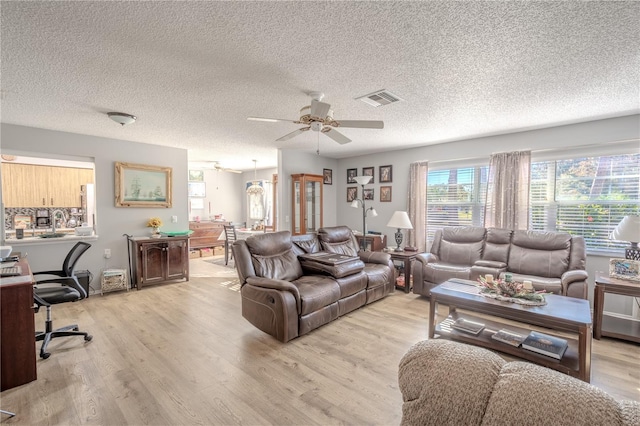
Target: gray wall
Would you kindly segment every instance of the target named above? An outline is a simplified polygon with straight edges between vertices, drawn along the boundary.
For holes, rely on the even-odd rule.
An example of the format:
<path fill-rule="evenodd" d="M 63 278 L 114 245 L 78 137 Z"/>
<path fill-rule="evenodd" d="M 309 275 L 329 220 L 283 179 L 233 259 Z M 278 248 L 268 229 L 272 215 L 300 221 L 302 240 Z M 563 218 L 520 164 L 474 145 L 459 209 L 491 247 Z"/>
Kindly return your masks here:
<path fill-rule="evenodd" d="M 65 156 L 93 158 L 95 162 L 96 209 L 98 241 L 92 241 L 92 248 L 80 259 L 78 269 L 89 269 L 95 276 L 92 286 L 99 289 L 99 278 L 101 270 L 105 268 L 127 268 L 127 245 L 124 233 L 136 236 L 149 235 L 150 229 L 145 226 L 149 217 L 158 216 L 163 220 L 164 224 L 161 230 L 172 231 L 188 230 L 187 175 L 187 150 L 98 137 L 5 124 L 0 127 L 2 138 L 2 151 L 18 152 L 27 155 L 45 157 Z M 117 161 L 168 167 L 172 167 L 173 187 L 173 207 L 168 209 L 154 208 L 115 208 L 115 174 L 114 165 Z M 33 270 L 59 269 L 66 254 L 74 243 L 61 241 L 59 244 L 34 245 L 24 249 L 28 254 L 30 264 Z M 110 248 L 113 256 L 109 259 L 103 259 L 103 253 L 106 248 Z M 173 215 L 178 217 L 178 223 L 170 223 Z"/>
<path fill-rule="evenodd" d="M 490 153 L 531 149 L 535 160 L 553 157 L 558 150 L 597 153 L 603 155 L 611 154 L 625 150 L 639 150 L 640 128 L 640 114 L 509 134 L 484 137 L 422 147 L 334 160 L 293 151 L 280 151 L 279 165 L 281 176 L 289 176 L 293 173 L 322 173 L 322 167 L 333 168 L 332 197 L 328 197 L 325 184 L 325 227 L 337 224 L 345 225 L 360 231 L 362 227 L 362 209 L 354 209 L 346 201 L 346 187 L 351 185 L 346 185 L 346 169 L 357 168 L 360 176 L 364 167 L 375 167 L 375 183 L 364 188 L 375 188 L 374 200 L 366 204 L 375 208 L 379 215 L 367 219 L 368 229 L 382 232 L 387 235 L 388 245 L 394 246 L 394 230 L 385 226 L 395 210 L 406 210 L 409 166 L 413 161 L 428 160 L 430 169 L 476 164 L 483 161 L 488 164 Z M 392 203 L 380 203 L 379 198 L 379 169 L 382 165 L 393 165 Z M 596 270 L 606 270 L 609 257 L 624 257 L 623 253 L 589 254 L 587 261 L 590 285 L 589 298 L 593 299 L 593 277 Z M 606 295 L 605 311 L 626 315 L 632 315 L 634 302 L 632 298 L 612 295 Z M 290 211 L 291 195 L 289 190 L 282 191 L 280 204 Z M 290 189 L 290 177 L 286 183 Z M 286 222 L 286 229 L 290 229 L 290 224 Z M 336 207 L 330 206 L 333 199 Z M 362 196 L 360 187 L 357 195 Z"/>

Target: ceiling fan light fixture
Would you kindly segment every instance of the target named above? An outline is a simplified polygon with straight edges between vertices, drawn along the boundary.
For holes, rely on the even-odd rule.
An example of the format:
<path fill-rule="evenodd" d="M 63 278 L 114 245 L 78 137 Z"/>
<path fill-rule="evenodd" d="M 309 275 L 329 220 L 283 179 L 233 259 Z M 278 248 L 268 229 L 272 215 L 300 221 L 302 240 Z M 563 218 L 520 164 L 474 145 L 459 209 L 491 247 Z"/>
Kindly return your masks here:
<path fill-rule="evenodd" d="M 114 121 L 122 125 L 122 126 L 134 123 L 137 119 L 137 117 L 133 115 L 125 113 L 115 112 L 108 112 L 107 115 Z"/>

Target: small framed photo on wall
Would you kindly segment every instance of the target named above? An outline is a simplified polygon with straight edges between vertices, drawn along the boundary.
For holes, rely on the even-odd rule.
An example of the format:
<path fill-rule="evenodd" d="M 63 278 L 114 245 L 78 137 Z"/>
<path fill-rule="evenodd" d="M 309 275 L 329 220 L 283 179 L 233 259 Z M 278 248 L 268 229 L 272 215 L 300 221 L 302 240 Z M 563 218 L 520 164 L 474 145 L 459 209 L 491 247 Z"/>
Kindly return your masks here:
<path fill-rule="evenodd" d="M 392 187 L 390 186 L 381 186 L 380 189 L 380 202 L 391 202 L 392 200 Z"/>
<path fill-rule="evenodd" d="M 366 200 L 374 200 L 374 189 L 364 189 L 363 194 L 363 199 Z"/>
<path fill-rule="evenodd" d="M 379 182 L 382 183 L 391 183 L 392 181 L 392 165 L 387 165 L 383 166 L 379 166 Z"/>
<path fill-rule="evenodd" d="M 355 168 L 351 168 L 353 169 L 347 169 L 347 184 L 354 184 L 357 182 L 353 179 L 357 176 L 357 169 Z"/>
<path fill-rule="evenodd" d="M 347 187 L 347 202 L 351 202 L 355 200 L 357 197 L 357 187 Z"/>
<path fill-rule="evenodd" d="M 366 167 L 362 169 L 363 173 L 361 174 L 364 176 L 371 176 L 372 178 L 370 182 L 369 181 L 370 184 L 375 183 L 375 179 L 374 172 L 375 168 L 373 167 Z"/>
<path fill-rule="evenodd" d="M 328 185 L 332 185 L 332 169 L 323 169 L 323 183 Z"/>

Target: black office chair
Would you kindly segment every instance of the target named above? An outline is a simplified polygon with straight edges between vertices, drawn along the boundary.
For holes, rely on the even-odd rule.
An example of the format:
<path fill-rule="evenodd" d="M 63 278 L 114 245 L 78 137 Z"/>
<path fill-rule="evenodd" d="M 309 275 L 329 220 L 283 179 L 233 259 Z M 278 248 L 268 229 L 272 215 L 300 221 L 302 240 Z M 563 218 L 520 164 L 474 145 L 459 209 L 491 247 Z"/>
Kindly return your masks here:
<path fill-rule="evenodd" d="M 228 265 L 228 261 L 233 257 L 233 254 L 230 247 L 236 239 L 236 230 L 235 225 L 224 225 L 225 237 L 225 265 Z"/>
<path fill-rule="evenodd" d="M 77 301 L 87 297 L 87 293 L 80 285 L 74 274 L 74 268 L 79 258 L 92 246 L 84 242 L 78 242 L 67 255 L 63 263 L 62 270 L 34 272 L 33 276 L 42 275 L 56 276 L 53 278 L 36 279 L 34 287 L 34 299 L 37 306 L 36 313 L 42 306 L 46 307 L 45 332 L 36 332 L 35 341 L 43 341 L 39 356 L 44 359 L 49 357 L 50 353 L 46 351 L 48 345 L 53 338 L 67 336 L 84 336 L 84 341 L 90 341 L 93 337 L 85 332 L 80 332 L 76 324 L 54 330 L 51 317 L 51 305 L 56 304 Z"/>

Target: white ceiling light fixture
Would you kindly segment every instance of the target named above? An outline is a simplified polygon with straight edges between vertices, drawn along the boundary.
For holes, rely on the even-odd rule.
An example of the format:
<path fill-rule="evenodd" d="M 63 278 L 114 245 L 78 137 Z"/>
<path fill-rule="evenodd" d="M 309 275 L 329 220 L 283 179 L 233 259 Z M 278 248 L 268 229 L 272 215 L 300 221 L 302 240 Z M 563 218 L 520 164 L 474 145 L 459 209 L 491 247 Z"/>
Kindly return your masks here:
<path fill-rule="evenodd" d="M 246 190 L 247 194 L 252 195 L 261 195 L 264 193 L 264 189 L 260 184 L 260 183 L 257 179 L 257 160 L 253 159 L 255 160 L 251 160 L 254 162 L 254 179 L 251 184 Z"/>
<path fill-rule="evenodd" d="M 123 126 L 125 125 L 134 123 L 136 121 L 137 117 L 133 115 L 125 113 L 115 112 L 108 112 L 107 115 L 114 121 L 122 125 Z"/>

